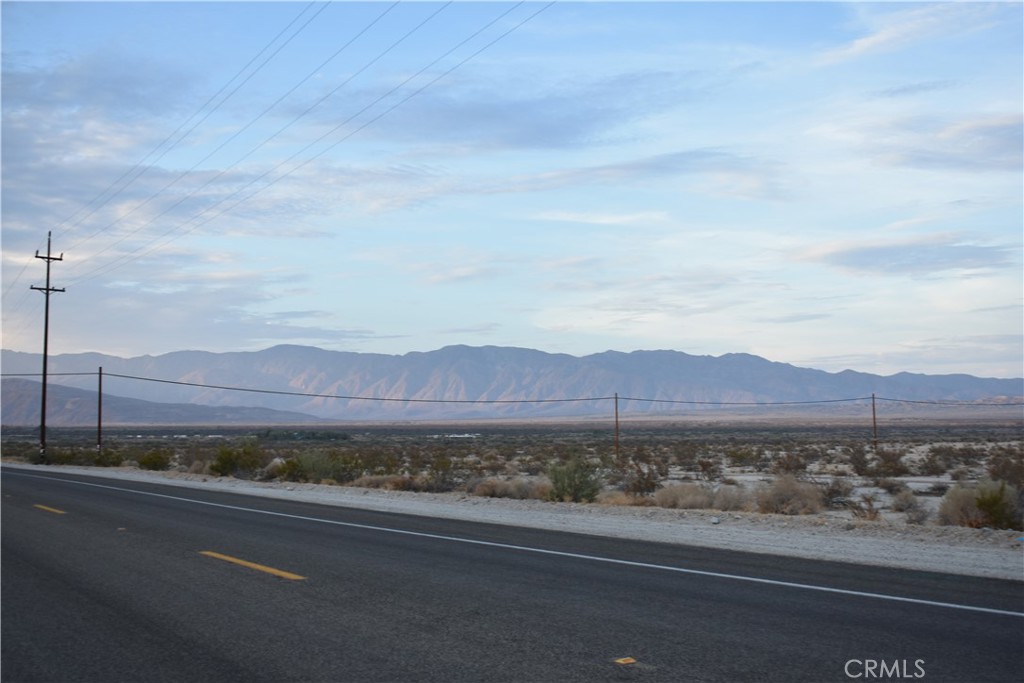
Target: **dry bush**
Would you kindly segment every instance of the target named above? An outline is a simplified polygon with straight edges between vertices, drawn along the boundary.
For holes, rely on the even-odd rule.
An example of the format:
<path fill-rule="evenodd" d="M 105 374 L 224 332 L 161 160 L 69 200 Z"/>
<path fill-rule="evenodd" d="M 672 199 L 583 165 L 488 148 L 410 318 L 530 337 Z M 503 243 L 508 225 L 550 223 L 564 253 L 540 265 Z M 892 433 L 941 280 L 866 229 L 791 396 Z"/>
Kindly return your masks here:
<path fill-rule="evenodd" d="M 347 484 L 354 487 L 371 488 L 376 488 L 390 490 L 413 490 L 411 482 L 412 478 L 401 475 L 365 475 L 355 479 Z"/>
<path fill-rule="evenodd" d="M 656 501 L 652 498 L 648 496 L 630 494 L 626 492 L 617 490 L 605 491 L 599 494 L 596 499 L 597 503 L 602 505 L 619 506 L 639 506 L 643 507 L 656 505 Z"/>
<path fill-rule="evenodd" d="M 932 514 L 929 509 L 923 505 L 920 504 L 906 511 L 906 523 L 908 524 L 921 525 L 926 523 Z"/>
<path fill-rule="evenodd" d="M 777 478 L 769 485 L 762 487 L 757 493 L 756 499 L 758 512 L 767 513 L 792 515 L 811 514 L 819 512 L 823 509 L 823 495 L 821 489 L 813 484 L 799 481 L 791 475 L 784 475 Z"/>
<path fill-rule="evenodd" d="M 714 494 L 710 489 L 694 484 L 683 483 L 666 487 L 655 492 L 654 499 L 657 506 L 666 508 L 689 509 L 712 509 L 714 500 Z"/>
<path fill-rule="evenodd" d="M 735 511 L 747 509 L 751 503 L 751 497 L 747 491 L 738 486 L 721 486 L 714 492 L 713 506 L 715 509 L 723 511 Z"/>
<path fill-rule="evenodd" d="M 822 493 L 824 505 L 830 509 L 843 509 L 847 507 L 848 500 L 853 491 L 853 484 L 847 480 L 842 478 L 833 478 L 827 482 L 819 483 Z"/>
<path fill-rule="evenodd" d="M 545 480 L 534 480 L 522 479 L 504 480 L 492 478 L 487 478 L 467 486 L 467 491 L 472 495 L 484 497 L 545 500 L 550 496 L 551 484 Z"/>
<path fill-rule="evenodd" d="M 997 454 L 990 459 L 987 469 L 990 478 L 995 481 L 1004 481 L 1018 488 L 1024 487 L 1024 453 L 1017 451 Z"/>
<path fill-rule="evenodd" d="M 871 494 L 861 494 L 860 499 L 848 501 L 847 505 L 854 517 L 869 521 L 878 521 L 881 517 L 881 511 L 875 506 L 876 500 L 875 496 Z"/>
<path fill-rule="evenodd" d="M 921 505 L 912 491 L 908 488 L 902 488 L 893 496 L 890 507 L 893 511 L 900 512 L 906 512 Z"/>
<path fill-rule="evenodd" d="M 775 459 L 772 464 L 771 471 L 776 474 L 788 474 L 797 475 L 806 472 L 807 468 L 807 462 L 800 455 L 795 453 L 785 452 Z"/>
<path fill-rule="evenodd" d="M 957 486 L 949 490 L 939 506 L 939 524 L 964 526 L 976 528 L 1019 529 L 1024 528 L 1018 490 L 1005 482 L 994 482 L 986 479 L 973 488 Z"/>
<path fill-rule="evenodd" d="M 981 512 L 976 505 L 976 492 L 972 489 L 960 486 L 955 486 L 947 491 L 940 504 L 938 512 L 938 522 L 943 525 L 964 526 L 978 528 L 984 526 L 984 520 Z"/>

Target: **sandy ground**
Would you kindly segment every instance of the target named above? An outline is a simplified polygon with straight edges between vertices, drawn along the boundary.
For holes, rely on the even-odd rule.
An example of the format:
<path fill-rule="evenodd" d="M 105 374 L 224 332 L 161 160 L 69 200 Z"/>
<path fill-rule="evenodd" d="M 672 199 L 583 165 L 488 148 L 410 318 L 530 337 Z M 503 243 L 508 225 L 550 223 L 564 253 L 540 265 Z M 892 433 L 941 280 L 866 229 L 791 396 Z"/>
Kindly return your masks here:
<path fill-rule="evenodd" d="M 151 481 L 174 486 L 236 492 L 251 495 L 381 511 L 547 529 L 604 536 L 913 569 L 1024 581 L 1024 532 L 908 524 L 898 519 L 869 522 L 828 514 L 795 517 L 741 512 L 696 511 L 486 498 L 457 493 L 435 494 L 281 482 L 258 482 L 174 472 L 152 472 L 126 468 L 49 467 L 4 463 L 4 469 L 59 471 L 92 475 L 116 480 Z"/>

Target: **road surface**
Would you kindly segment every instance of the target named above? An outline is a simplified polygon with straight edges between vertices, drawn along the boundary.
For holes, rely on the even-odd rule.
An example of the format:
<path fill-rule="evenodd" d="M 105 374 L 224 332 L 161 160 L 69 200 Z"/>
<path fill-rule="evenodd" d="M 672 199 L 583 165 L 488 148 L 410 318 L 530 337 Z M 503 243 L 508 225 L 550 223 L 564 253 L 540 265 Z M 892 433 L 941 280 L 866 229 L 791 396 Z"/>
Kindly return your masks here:
<path fill-rule="evenodd" d="M 730 682 L 907 680 L 973 682 L 1019 680 L 1024 673 L 1024 583 L 805 560 L 357 510 L 74 475 L 4 470 L 2 476 L 2 678 L 5 683 L 36 681 L 218 681 L 715 681 Z"/>

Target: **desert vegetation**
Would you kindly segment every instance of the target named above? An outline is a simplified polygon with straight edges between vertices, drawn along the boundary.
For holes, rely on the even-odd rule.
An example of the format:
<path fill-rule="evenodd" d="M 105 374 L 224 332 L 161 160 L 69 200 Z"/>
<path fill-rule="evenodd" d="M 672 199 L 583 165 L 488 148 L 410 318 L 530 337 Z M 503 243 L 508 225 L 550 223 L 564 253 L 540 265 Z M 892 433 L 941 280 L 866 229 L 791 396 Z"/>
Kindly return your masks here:
<path fill-rule="evenodd" d="M 939 422 L 903 425 L 876 447 L 859 426 L 822 424 L 635 424 L 614 441 L 606 425 L 555 423 L 386 426 L 382 425 L 316 429 L 242 429 L 180 433 L 167 429 L 153 429 L 144 434 L 112 429 L 102 449 L 88 446 L 85 431 L 65 430 L 52 437 L 48 463 L 169 470 L 201 476 L 367 487 L 399 491 L 460 492 L 466 495 L 614 505 L 633 505 L 786 515 L 831 514 L 865 522 L 956 525 L 981 528 L 1021 528 L 1024 509 L 1024 444 L 1020 422 L 964 423 Z M 38 462 L 39 454 L 30 434 L 4 429 L 3 457 Z"/>

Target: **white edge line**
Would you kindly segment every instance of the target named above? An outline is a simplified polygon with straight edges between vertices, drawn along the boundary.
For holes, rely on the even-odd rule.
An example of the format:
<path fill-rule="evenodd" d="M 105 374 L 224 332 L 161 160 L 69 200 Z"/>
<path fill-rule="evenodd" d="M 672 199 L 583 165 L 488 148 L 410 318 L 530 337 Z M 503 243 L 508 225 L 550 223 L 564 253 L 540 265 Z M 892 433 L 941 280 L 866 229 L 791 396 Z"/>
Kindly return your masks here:
<path fill-rule="evenodd" d="M 156 497 L 201 505 L 353 528 L 490 547 L 611 564 L 733 580 L 784 587 L 938 607 L 1024 618 L 1024 612 L 1019 612 L 883 594 L 784 581 L 663 565 L 510 544 L 348 522 L 292 514 L 192 499 L 183 497 L 67 479 L 16 472 L 17 475 Z"/>

